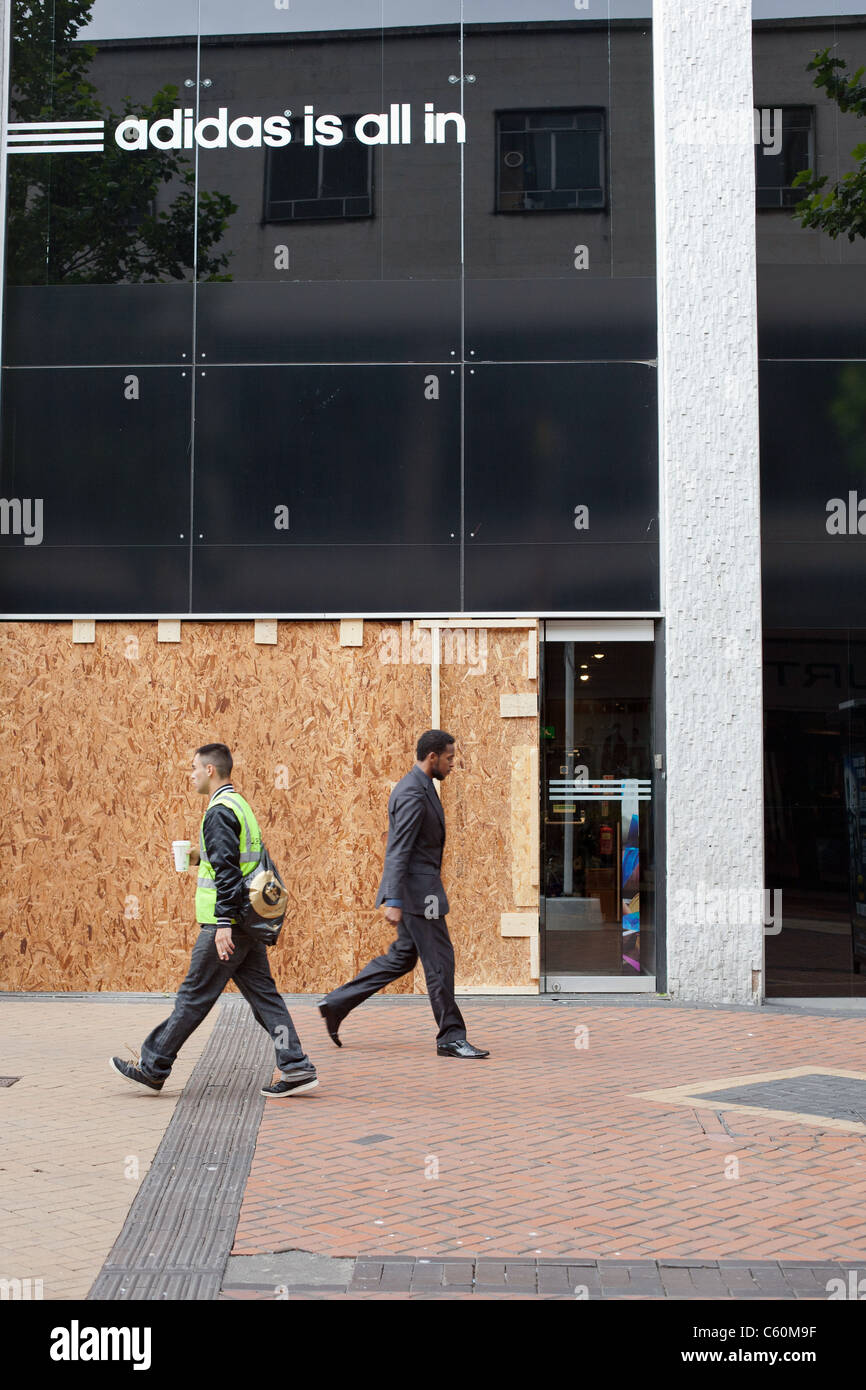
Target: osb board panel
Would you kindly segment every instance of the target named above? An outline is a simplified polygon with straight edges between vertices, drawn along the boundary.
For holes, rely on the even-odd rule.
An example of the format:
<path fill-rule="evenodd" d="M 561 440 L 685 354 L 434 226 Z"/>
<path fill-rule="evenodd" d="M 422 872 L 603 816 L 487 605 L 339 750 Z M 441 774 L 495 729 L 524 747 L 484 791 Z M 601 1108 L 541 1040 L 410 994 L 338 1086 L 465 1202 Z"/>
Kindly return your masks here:
<path fill-rule="evenodd" d="M 280 623 L 277 646 L 255 646 L 252 622 L 183 622 L 181 644 L 158 644 L 156 622 L 98 622 L 94 645 L 73 645 L 70 622 L 0 623 L 0 730 L 7 803 L 0 839 L 5 871 L 0 892 L 0 988 L 7 990 L 175 990 L 185 972 L 194 938 L 194 874 L 176 875 L 169 846 L 173 838 L 196 838 L 204 803 L 188 782 L 192 753 L 202 742 L 226 741 L 235 753 L 234 782 L 253 805 L 291 895 L 290 914 L 271 958 L 279 989 L 297 992 L 330 989 L 387 948 L 394 932 L 373 905 L 384 853 L 389 787 L 412 766 L 416 736 L 429 724 L 429 666 L 382 662 L 381 623 L 366 623 L 363 648 L 340 648 L 338 622 Z M 411 976 L 395 988 L 411 991 Z"/>
<path fill-rule="evenodd" d="M 531 903 L 515 903 L 512 878 L 512 749 L 538 744 L 537 718 L 501 718 L 500 695 L 533 689 L 526 677 L 527 631 L 487 629 L 486 670 L 455 662 L 443 664 L 440 673 L 442 724 L 457 740 L 456 768 L 443 785 L 443 801 L 448 827 L 442 874 L 451 907 L 448 923 L 455 947 L 457 980 L 465 985 L 531 985 L 528 940 L 500 936 L 500 915 Z M 536 790 L 532 814 L 539 814 Z M 534 631 L 528 640 L 537 641 Z"/>
<path fill-rule="evenodd" d="M 515 906 L 522 907 L 534 906 L 538 900 L 538 891 L 533 885 L 533 820 L 537 814 L 538 790 L 534 781 L 533 754 L 535 750 L 532 745 L 520 745 L 511 749 L 511 815 L 510 820 L 512 855 L 512 893 Z"/>

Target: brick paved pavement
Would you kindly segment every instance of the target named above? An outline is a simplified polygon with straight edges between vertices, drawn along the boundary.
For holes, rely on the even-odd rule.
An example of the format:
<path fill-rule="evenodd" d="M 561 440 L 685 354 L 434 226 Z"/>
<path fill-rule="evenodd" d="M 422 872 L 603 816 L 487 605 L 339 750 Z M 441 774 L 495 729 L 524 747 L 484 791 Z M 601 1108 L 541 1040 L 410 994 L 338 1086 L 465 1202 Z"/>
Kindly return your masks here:
<path fill-rule="evenodd" d="M 330 1045 L 312 999 L 290 1004 L 322 1080 L 318 1090 L 285 1102 L 267 1100 L 222 1298 L 275 1298 L 275 1288 L 243 1275 L 244 1257 L 254 1252 L 310 1250 L 324 1258 L 325 1274 L 308 1287 L 296 1272 L 288 1296 L 305 1299 L 572 1298 L 584 1286 L 589 1298 L 726 1298 L 825 1299 L 828 1278 L 866 1270 L 866 1128 L 834 1129 L 835 1119 L 800 1121 L 789 1115 L 683 1103 L 683 1092 L 801 1068 L 866 1074 L 866 1018 L 691 1008 L 669 1004 L 467 1000 L 471 1038 L 492 1048 L 492 1058 L 477 1064 L 436 1057 L 427 1000 L 394 997 L 370 1002 L 347 1021 L 342 1052 Z M 212 1030 L 215 1012 L 185 1048 L 169 1089 L 157 1096 L 127 1088 L 107 1070 L 107 1055 L 139 1040 L 168 1009 L 170 1000 L 96 998 L 84 1000 L 0 999 L 2 1072 L 22 1079 L 0 1091 L 4 1141 L 0 1167 L 0 1278 L 43 1279 L 45 1298 L 83 1297 L 97 1274 L 160 1142 L 182 1087 Z M 237 1015 L 239 1059 L 259 1032 L 243 1009 Z M 234 1114 L 234 1085 L 249 1087 L 239 1074 L 228 1079 L 224 1106 Z M 352 1274 L 327 1260 L 350 1256 Z"/>
<path fill-rule="evenodd" d="M 2 1074 L 21 1077 L 12 1087 L 0 1087 L 0 1278 L 41 1280 L 44 1299 L 84 1298 L 110 1249 L 159 1144 L 190 1071 L 207 1042 L 216 1014 L 214 1010 L 185 1046 L 162 1093 L 138 1091 L 108 1069 L 110 1055 L 130 1056 L 126 1043 L 136 1050 L 143 1036 L 171 1011 L 173 998 L 109 1000 L 96 997 L 77 1000 L 0 998 L 0 1051 Z"/>
<path fill-rule="evenodd" d="M 343 1024 L 344 1049 L 334 1049 L 311 1000 L 290 1005 L 321 1079 L 317 1090 L 292 1100 L 267 1102 L 233 1247 L 234 1255 L 297 1249 L 333 1256 L 482 1258 L 674 1260 L 860 1261 L 866 1273 L 866 1135 L 754 1112 L 696 1108 L 638 1097 L 639 1092 L 806 1066 L 866 1071 L 866 1019 L 675 1006 L 466 1000 L 470 1040 L 492 1049 L 489 1060 L 473 1062 L 436 1057 L 427 999 L 387 998 L 368 1002 Z"/>

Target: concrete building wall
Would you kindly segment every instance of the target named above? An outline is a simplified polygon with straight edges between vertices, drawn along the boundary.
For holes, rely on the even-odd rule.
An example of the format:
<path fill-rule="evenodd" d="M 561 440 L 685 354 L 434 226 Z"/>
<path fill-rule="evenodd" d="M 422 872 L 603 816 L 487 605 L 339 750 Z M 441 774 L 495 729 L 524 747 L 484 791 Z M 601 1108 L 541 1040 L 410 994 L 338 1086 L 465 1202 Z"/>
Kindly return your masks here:
<path fill-rule="evenodd" d="M 753 1002 L 762 992 L 761 920 L 744 920 L 717 895 L 760 895 L 763 889 L 759 505 L 751 27 L 749 0 L 724 0 L 697 8 L 690 0 L 657 0 L 653 23 L 660 402 L 662 570 L 665 656 L 667 984 L 676 997 L 721 1002 Z M 25 797 L 35 784 L 41 794 L 25 814 L 4 915 L 4 988 L 171 988 L 185 959 L 188 903 L 174 905 L 178 886 L 168 867 L 168 842 L 190 826 L 178 803 L 165 814 L 166 777 L 180 778 L 192 744 L 210 737 L 242 740 L 250 706 L 239 699 L 262 682 L 261 655 L 249 649 L 242 670 L 219 664 L 219 625 L 194 624 L 198 656 L 191 666 L 165 657 L 127 705 L 130 728 L 146 713 L 160 732 L 132 737 L 110 695 L 129 674 L 120 646 L 112 655 L 112 685 L 68 643 L 67 624 L 7 624 L 6 747 Z M 335 849 L 333 876 L 326 885 L 312 876 L 298 897 L 299 945 L 277 976 L 283 989 L 322 988 L 385 943 L 380 924 L 367 907 L 362 935 L 347 897 L 328 918 L 328 896 L 341 897 L 350 878 L 352 903 L 374 886 L 388 785 L 410 762 L 412 737 L 427 718 L 427 692 L 413 668 L 401 696 L 402 741 L 376 744 L 390 759 L 369 780 L 362 820 L 350 826 L 363 843 L 364 883 L 359 885 L 345 847 Z M 476 764 L 475 798 L 460 811 L 455 780 L 453 818 L 486 854 L 484 941 L 495 944 L 496 957 L 486 956 L 469 934 L 473 864 L 460 865 L 467 895 L 453 918 L 458 956 L 468 963 L 461 984 L 533 989 L 528 941 L 502 939 L 499 913 L 530 906 L 514 902 L 510 804 L 503 800 L 515 750 L 532 746 L 532 734 L 514 724 L 496 745 L 495 767 Z M 307 690 L 307 700 L 350 704 L 354 721 L 373 709 L 371 688 L 339 665 L 335 623 L 281 626 L 283 658 L 296 663 L 296 640 L 328 652 L 334 669 Z M 331 755 L 338 784 L 351 800 L 345 754 L 327 723 L 306 739 L 300 719 L 305 817 L 328 798 L 319 765 Z M 145 849 L 158 869 L 153 919 L 169 933 L 138 941 L 122 914 Z M 132 779 L 130 789 L 99 803 L 101 823 L 84 825 L 76 805 L 82 769 L 91 777 Z M 494 693 L 520 689 L 515 644 L 482 689 L 499 720 Z M 95 914 L 103 910 L 110 936 L 83 949 L 82 885 Z M 310 229 L 327 275 L 343 264 L 334 239 L 344 229 Z M 101 833 L 126 857 L 93 858 Z M 411 274 L 411 260 L 395 244 L 387 262 Z M 264 779 L 243 788 L 266 803 L 272 790 Z M 296 841 L 274 842 L 276 861 L 285 863 Z M 259 232 L 252 230 L 244 255 L 260 256 Z M 625 242 L 624 268 L 646 264 Z M 94 698 L 71 719 L 85 683 Z M 98 883 L 116 896 L 100 910 Z M 25 853 L 33 884 L 22 894 Z M 518 253 L 502 242 L 502 266 Z M 56 924 L 71 911 L 66 940 Z M 791 100 L 806 95 L 791 77 Z M 291 822 L 303 842 L 305 821 Z M 774 89 L 758 98 L 788 99 Z M 134 781 L 143 766 L 151 781 Z M 280 681 L 271 681 L 279 709 Z"/>

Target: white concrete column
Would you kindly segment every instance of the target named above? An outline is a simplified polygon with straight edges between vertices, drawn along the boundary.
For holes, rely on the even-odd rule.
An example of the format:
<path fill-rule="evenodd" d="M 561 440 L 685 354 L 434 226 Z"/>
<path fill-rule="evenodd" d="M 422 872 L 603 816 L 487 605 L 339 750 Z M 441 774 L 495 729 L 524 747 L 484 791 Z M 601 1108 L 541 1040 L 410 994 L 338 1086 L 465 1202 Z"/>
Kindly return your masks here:
<path fill-rule="evenodd" d="M 677 998 L 717 1002 L 754 1003 L 763 995 L 763 854 L 761 617 L 751 0 L 655 0 L 653 11 L 659 334 L 660 516 L 662 599 L 666 633 L 667 987 Z"/>

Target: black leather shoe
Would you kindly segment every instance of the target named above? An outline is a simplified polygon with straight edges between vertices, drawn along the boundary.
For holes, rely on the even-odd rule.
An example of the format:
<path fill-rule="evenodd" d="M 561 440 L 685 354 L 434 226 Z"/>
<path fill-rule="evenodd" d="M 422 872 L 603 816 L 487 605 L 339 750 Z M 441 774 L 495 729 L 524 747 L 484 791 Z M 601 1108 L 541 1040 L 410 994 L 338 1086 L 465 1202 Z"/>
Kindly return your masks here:
<path fill-rule="evenodd" d="M 325 1022 L 328 1034 L 337 1047 L 341 1047 L 342 1043 L 338 1035 L 338 1029 L 342 1019 L 331 1006 L 324 1002 L 319 1004 L 318 1008 Z"/>
<path fill-rule="evenodd" d="M 467 1058 L 484 1058 L 489 1056 L 489 1051 L 481 1049 L 475 1047 L 464 1038 L 450 1042 L 437 1044 L 437 1054 L 441 1056 L 449 1056 Z"/>

